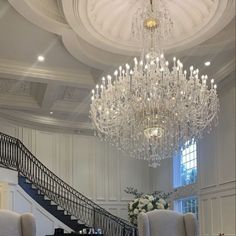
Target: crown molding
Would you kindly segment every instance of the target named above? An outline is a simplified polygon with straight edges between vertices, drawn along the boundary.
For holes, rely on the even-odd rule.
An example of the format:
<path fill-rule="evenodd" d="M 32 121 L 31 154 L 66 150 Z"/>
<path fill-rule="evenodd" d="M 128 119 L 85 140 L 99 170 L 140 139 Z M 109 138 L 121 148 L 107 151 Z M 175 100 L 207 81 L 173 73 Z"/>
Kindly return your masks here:
<path fill-rule="evenodd" d="M 39 106 L 39 105 L 35 99 L 33 97 L 29 96 L 23 96 L 8 94 L 1 94 L 0 97 L 0 108 L 15 109 L 22 109 L 25 111 L 36 111 L 41 108 Z"/>
<path fill-rule="evenodd" d="M 235 59 L 233 59 L 227 63 L 223 66 L 215 73 L 214 78 L 218 84 L 219 83 L 222 81 L 229 75 L 234 71 L 235 71 Z"/>
<path fill-rule="evenodd" d="M 36 128 L 59 131 L 57 130 L 76 133 L 88 135 L 93 135 L 93 129 L 90 123 L 82 122 L 77 122 L 66 120 L 62 120 L 56 119 L 52 117 L 48 117 L 41 115 L 35 115 L 14 110 L 2 109 L 0 109 L 0 116 L 1 118 L 9 120 L 16 124 L 21 124 L 25 126 Z"/>
<path fill-rule="evenodd" d="M 47 31 L 60 35 L 61 35 L 64 30 L 70 28 L 68 24 L 57 21 L 48 15 L 46 15 L 34 6 L 30 0 L 20 0 L 22 1 L 16 0 L 8 0 L 12 7 L 16 9 L 21 15 L 34 24 L 42 28 Z"/>
<path fill-rule="evenodd" d="M 47 83 L 54 82 L 58 82 L 62 85 L 70 85 L 70 86 L 90 88 L 94 87 L 94 82 L 93 77 L 90 71 L 82 70 L 77 71 L 60 69 L 61 68 L 45 68 L 33 65 L 25 64 L 21 63 L 11 60 L 0 59 L 0 76 L 3 78 L 22 80 L 26 81 L 35 82 Z"/>

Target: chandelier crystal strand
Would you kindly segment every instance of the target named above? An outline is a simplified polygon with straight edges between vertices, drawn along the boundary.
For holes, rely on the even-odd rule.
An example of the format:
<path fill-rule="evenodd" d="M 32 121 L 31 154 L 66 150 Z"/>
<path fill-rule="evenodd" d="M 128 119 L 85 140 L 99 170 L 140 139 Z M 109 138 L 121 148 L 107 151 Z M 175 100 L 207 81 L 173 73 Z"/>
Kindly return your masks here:
<path fill-rule="evenodd" d="M 119 71 L 115 71 L 114 77 L 108 76 L 102 79 L 102 85 L 96 87 L 96 91 L 93 90 L 91 109 L 91 118 L 100 138 L 114 144 L 126 153 L 135 158 L 147 160 L 151 166 L 156 166 L 160 164 L 160 160 L 171 157 L 183 146 L 190 140 L 197 140 L 202 136 L 204 129 L 212 124 L 217 117 L 217 113 L 219 105 L 216 89 L 216 85 L 212 79 L 209 89 L 207 85 L 207 76 L 203 75 L 199 80 L 199 70 L 191 67 L 187 77 L 187 71 L 183 71 L 183 65 L 179 60 L 173 59 L 173 67 L 169 70 L 169 64 L 162 55 L 154 60 L 150 60 L 148 56 L 144 62 L 134 59 L 134 67 L 131 71 L 129 65 L 126 64 L 125 68 L 119 68 Z"/>
<path fill-rule="evenodd" d="M 138 40 L 142 46 L 141 58 L 144 58 L 148 54 L 153 57 L 155 57 L 163 53 L 163 47 L 162 42 L 167 39 L 171 36 L 172 29 L 173 27 L 173 23 L 168 10 L 164 1 L 162 0 L 151 0 L 149 1 L 143 1 L 143 5 L 136 13 L 133 18 L 132 25 L 132 31 L 133 39 Z"/>
<path fill-rule="evenodd" d="M 199 77 L 199 70 L 191 66 L 188 73 L 183 69 L 183 65 L 180 60 L 173 58 L 173 63 L 169 64 L 162 53 L 161 41 L 169 36 L 173 23 L 162 0 L 158 4 L 156 0 L 134 16 L 134 21 L 132 27 L 134 35 L 139 36 L 143 43 L 143 49 L 141 59 L 134 58 L 134 65 L 132 70 L 128 64 L 114 72 L 114 76 L 103 77 L 100 85 L 96 85 L 96 88 L 92 92 L 90 115 L 96 133 L 102 140 L 107 141 L 119 148 L 133 158 L 147 160 L 150 166 L 155 167 L 159 165 L 161 160 L 172 157 L 183 147 L 190 145 L 193 140 L 197 141 L 203 134 L 204 130 L 210 130 L 212 125 L 216 124 L 219 105 L 218 97 L 216 91 L 217 87 L 212 78 L 209 86 L 207 74 Z"/>

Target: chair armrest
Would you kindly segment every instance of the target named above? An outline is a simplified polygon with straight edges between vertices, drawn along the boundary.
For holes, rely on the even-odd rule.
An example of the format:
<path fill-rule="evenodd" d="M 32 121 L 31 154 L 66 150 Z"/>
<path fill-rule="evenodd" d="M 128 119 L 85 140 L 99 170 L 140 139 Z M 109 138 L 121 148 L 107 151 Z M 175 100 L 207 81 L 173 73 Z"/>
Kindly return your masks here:
<path fill-rule="evenodd" d="M 36 225 L 34 216 L 30 213 L 26 213 L 21 215 L 21 224 L 22 232 L 22 236 L 36 236 Z"/>
<path fill-rule="evenodd" d="M 141 212 L 138 216 L 138 235 L 141 236 L 150 236 L 150 233 L 149 222 L 147 214 L 146 214 L 142 212 L 142 214 Z"/>
<path fill-rule="evenodd" d="M 197 236 L 198 234 L 198 225 L 197 220 L 195 215 L 191 213 L 188 213 L 184 215 L 184 220 L 185 226 L 186 236 Z"/>

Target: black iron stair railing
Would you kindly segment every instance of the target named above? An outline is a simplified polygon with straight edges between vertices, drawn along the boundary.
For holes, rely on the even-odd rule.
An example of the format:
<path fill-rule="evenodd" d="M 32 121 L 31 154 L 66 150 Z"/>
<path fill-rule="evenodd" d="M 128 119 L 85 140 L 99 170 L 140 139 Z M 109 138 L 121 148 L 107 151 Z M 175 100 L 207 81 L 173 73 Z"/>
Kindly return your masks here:
<path fill-rule="evenodd" d="M 20 140 L 0 132 L 0 164 L 8 168 L 13 169 L 18 171 L 19 175 L 23 176 L 29 180 L 37 189 L 55 203 L 88 227 L 101 228 L 106 236 L 137 236 L 137 228 L 132 225 L 127 221 L 113 215 L 74 189 L 52 172 L 37 159 L 23 144 Z"/>

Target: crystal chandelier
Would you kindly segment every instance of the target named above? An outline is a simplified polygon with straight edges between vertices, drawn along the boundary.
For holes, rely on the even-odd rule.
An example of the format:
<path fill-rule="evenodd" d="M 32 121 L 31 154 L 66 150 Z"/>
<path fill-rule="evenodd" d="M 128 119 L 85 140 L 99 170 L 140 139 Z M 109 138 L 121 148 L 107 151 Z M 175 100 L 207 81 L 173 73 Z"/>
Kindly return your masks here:
<path fill-rule="evenodd" d="M 219 104 L 216 88 L 213 78 L 208 86 L 208 79 L 207 75 L 199 76 L 199 70 L 195 69 L 191 66 L 189 72 L 183 69 L 183 65 L 180 60 L 173 58 L 173 62 L 171 66 L 162 53 L 161 46 L 159 46 L 165 37 L 170 34 L 172 22 L 166 9 L 163 3 L 158 6 L 151 1 L 149 5 L 143 10 L 135 15 L 132 27 L 133 33 L 140 36 L 143 42 L 143 54 L 140 60 L 134 58 L 134 65 L 132 70 L 128 64 L 114 72 L 114 76 L 103 77 L 100 85 L 96 85 L 96 88 L 92 91 L 90 115 L 97 135 L 103 140 L 107 141 L 115 145 L 130 156 L 139 159 L 143 159 L 148 161 L 150 166 L 155 167 L 159 165 L 161 160 L 172 157 L 185 145 L 190 145 L 192 140 L 197 140 L 202 137 L 204 130 L 210 130 L 213 124 L 216 124 Z"/>

